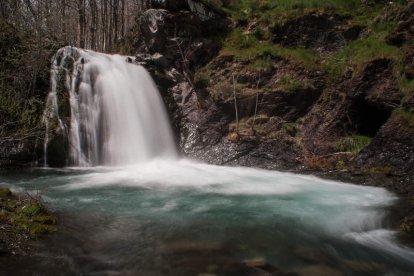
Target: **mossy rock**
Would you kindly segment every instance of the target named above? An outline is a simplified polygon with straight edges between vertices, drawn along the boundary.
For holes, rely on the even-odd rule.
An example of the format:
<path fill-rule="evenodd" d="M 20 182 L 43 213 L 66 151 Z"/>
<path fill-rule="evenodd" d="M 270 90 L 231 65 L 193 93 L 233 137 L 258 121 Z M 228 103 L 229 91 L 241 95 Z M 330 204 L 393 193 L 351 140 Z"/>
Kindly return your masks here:
<path fill-rule="evenodd" d="M 54 226 L 46 224 L 34 223 L 30 223 L 28 224 L 27 225 L 27 229 L 26 229 L 31 235 L 35 236 L 40 235 L 53 233 L 57 231 L 57 228 Z"/>
<path fill-rule="evenodd" d="M 400 229 L 405 232 L 410 233 L 412 233 L 414 229 L 414 223 L 412 222 L 404 222 L 400 224 Z"/>
<path fill-rule="evenodd" d="M 16 212 L 19 214 L 26 215 L 24 216 L 33 217 L 42 214 L 43 210 L 43 208 L 40 203 L 36 202 L 29 202 L 23 206 Z"/>
<path fill-rule="evenodd" d="M 1 188 L 0 189 L 0 198 L 3 199 L 7 199 L 11 197 L 12 195 L 12 193 L 10 189 L 9 188 L 5 188 L 3 187 Z"/>
<path fill-rule="evenodd" d="M 35 222 L 48 225 L 55 225 L 57 223 L 57 219 L 53 216 L 47 215 L 39 215 L 33 218 L 33 222 Z"/>

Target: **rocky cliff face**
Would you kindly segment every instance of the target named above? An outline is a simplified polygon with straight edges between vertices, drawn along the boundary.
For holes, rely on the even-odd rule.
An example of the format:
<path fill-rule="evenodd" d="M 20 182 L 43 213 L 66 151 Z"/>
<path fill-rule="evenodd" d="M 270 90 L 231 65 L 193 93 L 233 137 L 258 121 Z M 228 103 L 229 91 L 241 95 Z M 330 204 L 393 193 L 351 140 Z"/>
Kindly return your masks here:
<path fill-rule="evenodd" d="M 359 3 L 363 9 L 371 10 L 374 5 L 377 12 L 371 21 L 362 22 L 351 14 L 327 10 L 306 10 L 279 20 L 262 22 L 257 16 L 248 20 L 221 13 L 222 5 L 208 5 L 206 1 L 194 1 L 208 14 L 212 15 L 207 19 L 190 5 L 183 4 L 179 9 L 148 10 L 139 20 L 139 35 L 135 42 L 140 52 L 145 51 L 149 56 L 138 55 L 136 62 L 146 64 L 158 81 L 169 106 L 183 153 L 188 156 L 217 164 L 242 165 L 275 169 L 300 170 L 340 171 L 355 175 L 380 175 L 405 182 L 404 189 L 412 191 L 414 145 L 411 138 L 414 130 L 413 81 L 413 40 L 412 36 L 413 4 L 397 5 L 386 3 Z M 383 48 L 370 50 L 376 42 Z"/>

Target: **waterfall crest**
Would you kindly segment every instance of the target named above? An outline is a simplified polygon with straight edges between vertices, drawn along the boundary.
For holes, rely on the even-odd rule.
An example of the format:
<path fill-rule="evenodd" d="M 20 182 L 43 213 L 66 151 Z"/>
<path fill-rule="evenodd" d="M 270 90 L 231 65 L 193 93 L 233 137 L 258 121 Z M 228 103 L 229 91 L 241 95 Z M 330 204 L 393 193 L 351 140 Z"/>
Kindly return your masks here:
<path fill-rule="evenodd" d="M 175 158 L 177 154 L 172 132 L 164 106 L 163 102 L 155 85 L 148 72 L 141 66 L 135 65 L 127 62 L 126 57 L 117 55 L 109 55 L 67 46 L 59 50 L 53 58 L 51 69 L 51 88 L 43 118 L 47 130 L 45 140 L 45 160 L 47 155 L 47 145 L 49 141 L 49 131 L 53 121 L 58 123 L 54 125 L 67 135 L 69 156 L 68 160 L 70 165 L 81 166 L 91 166 L 102 165 L 117 166 L 144 162 L 158 157 L 169 158 Z M 58 106 L 58 98 L 60 93 L 67 93 L 70 110 L 70 118 L 61 118 Z"/>

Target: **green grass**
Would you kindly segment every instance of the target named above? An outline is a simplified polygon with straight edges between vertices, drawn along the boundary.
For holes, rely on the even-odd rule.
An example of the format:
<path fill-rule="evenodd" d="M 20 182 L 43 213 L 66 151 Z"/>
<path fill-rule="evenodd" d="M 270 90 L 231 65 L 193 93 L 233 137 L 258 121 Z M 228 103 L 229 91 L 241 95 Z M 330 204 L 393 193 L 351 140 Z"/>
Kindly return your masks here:
<path fill-rule="evenodd" d="M 372 60 L 385 57 L 394 59 L 398 63 L 402 57 L 402 51 L 396 47 L 386 43 L 385 39 L 393 25 L 389 23 L 387 24 L 380 24 L 372 27 L 368 36 L 364 38 L 352 41 L 345 47 L 332 55 L 326 57 L 325 68 L 331 78 L 335 78 L 342 74 L 347 68 L 352 68 L 356 73 L 360 72 L 366 63 Z"/>
<path fill-rule="evenodd" d="M 399 108 L 395 110 L 394 113 L 398 118 L 405 122 L 408 126 L 413 127 L 414 127 L 414 108 L 405 109 L 403 108 Z"/>
<path fill-rule="evenodd" d="M 340 139 L 337 143 L 337 150 L 341 152 L 351 152 L 354 154 L 358 154 L 363 148 L 371 143 L 372 139 L 373 138 L 365 136 L 359 135 L 353 135 L 351 136 L 345 137 Z"/>
<path fill-rule="evenodd" d="M 414 90 L 414 79 L 410 80 L 405 77 L 402 77 L 399 82 L 400 87 L 404 93 L 405 92 L 407 95 L 410 91 Z"/>
<path fill-rule="evenodd" d="M 227 55 L 234 55 L 238 59 L 243 61 L 250 60 L 253 68 L 260 69 L 265 69 L 271 67 L 273 58 L 280 57 L 287 59 L 292 59 L 294 62 L 302 64 L 306 67 L 311 68 L 316 68 L 320 62 L 320 54 L 313 50 L 299 47 L 297 48 L 286 48 L 272 43 L 268 41 L 259 41 L 253 34 L 243 34 L 239 28 L 237 28 L 231 32 L 223 44 L 222 54 Z"/>
<path fill-rule="evenodd" d="M 223 0 L 222 10 L 230 15 L 235 21 L 245 20 L 255 18 L 260 22 L 266 24 L 277 22 L 281 23 L 288 18 L 295 17 L 307 12 L 314 11 L 332 12 L 343 15 L 351 15 L 359 24 L 371 21 L 378 13 L 382 9 L 383 5 L 363 5 L 360 0 L 275 0 Z M 399 3 L 404 1 L 394 1 Z"/>
<path fill-rule="evenodd" d="M 234 1 L 228 0 L 223 2 L 223 8 L 235 22 L 244 21 L 246 25 L 256 21 L 257 27 L 250 33 L 245 32 L 246 27 L 239 26 L 232 30 L 223 41 L 223 48 L 222 53 L 235 56 L 239 59 L 251 61 L 250 66 L 255 69 L 265 70 L 272 68 L 272 58 L 277 57 L 286 58 L 303 66 L 308 69 L 323 70 L 327 72 L 330 80 L 334 80 L 341 76 L 348 68 L 352 68 L 358 72 L 367 61 L 382 57 L 387 57 L 395 59 L 397 64 L 401 59 L 401 50 L 386 43 L 386 37 L 395 26 L 397 22 L 376 23 L 375 19 L 385 7 L 389 10 L 394 10 L 404 2 L 398 0 L 390 7 L 380 4 L 368 6 L 362 4 L 360 0 L 350 0 L 346 1 L 338 0 L 261 0 L 257 1 L 247 0 Z M 311 11 L 316 11 L 349 16 L 350 20 L 350 26 L 360 25 L 365 27 L 363 38 L 348 43 L 346 47 L 332 54 L 322 54 L 316 51 L 299 47 L 289 48 L 272 43 L 270 30 L 274 24 L 281 24 L 285 21 L 302 15 Z"/>
<path fill-rule="evenodd" d="M 299 90 L 304 88 L 305 86 L 305 84 L 301 81 L 297 79 L 291 77 L 287 75 L 283 75 L 279 80 L 279 84 L 281 84 L 283 88 L 290 92 Z"/>
<path fill-rule="evenodd" d="M 34 199 L 28 199 L 20 200 L 14 197 L 13 196 L 9 188 L 4 188 L 0 187 L 0 222 L 11 225 L 13 232 L 24 232 L 30 234 L 30 236 L 34 238 L 40 235 L 55 232 L 57 229 L 56 225 L 57 221 L 56 217 L 49 215 L 39 201 Z"/>

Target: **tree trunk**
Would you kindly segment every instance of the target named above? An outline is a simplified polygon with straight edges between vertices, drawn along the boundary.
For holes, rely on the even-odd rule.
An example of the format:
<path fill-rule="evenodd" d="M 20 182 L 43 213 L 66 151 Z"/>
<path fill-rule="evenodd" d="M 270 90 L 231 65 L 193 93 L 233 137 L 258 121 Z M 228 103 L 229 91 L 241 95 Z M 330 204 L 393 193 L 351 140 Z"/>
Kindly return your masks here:
<path fill-rule="evenodd" d="M 86 47 L 85 46 L 85 0 L 78 0 L 78 11 L 79 29 L 79 46 L 82 48 Z"/>
<path fill-rule="evenodd" d="M 90 42 L 91 49 L 97 50 L 96 40 L 97 22 L 97 14 L 98 10 L 96 0 L 91 0 L 89 1 L 90 7 L 91 19 L 90 34 L 90 38 L 91 44 Z"/>
<path fill-rule="evenodd" d="M 126 21 L 125 14 L 125 0 L 121 0 L 121 37 L 124 37 L 125 35 L 125 19 Z"/>

